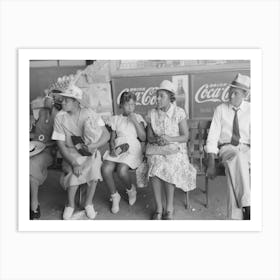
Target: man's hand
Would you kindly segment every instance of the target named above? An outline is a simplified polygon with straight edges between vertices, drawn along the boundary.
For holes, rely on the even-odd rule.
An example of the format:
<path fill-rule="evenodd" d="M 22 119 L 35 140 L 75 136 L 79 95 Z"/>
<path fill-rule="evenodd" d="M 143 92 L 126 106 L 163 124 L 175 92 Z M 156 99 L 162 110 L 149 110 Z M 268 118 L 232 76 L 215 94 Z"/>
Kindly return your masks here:
<path fill-rule="evenodd" d="M 208 165 L 206 173 L 207 175 L 210 179 L 214 179 L 216 176 L 215 159 L 215 155 L 211 153 L 212 154 L 208 154 Z"/>
<path fill-rule="evenodd" d="M 208 165 L 207 172 L 206 170 L 207 175 L 210 179 L 214 179 L 216 176 L 216 170 L 215 165 L 210 165 L 209 167 Z"/>

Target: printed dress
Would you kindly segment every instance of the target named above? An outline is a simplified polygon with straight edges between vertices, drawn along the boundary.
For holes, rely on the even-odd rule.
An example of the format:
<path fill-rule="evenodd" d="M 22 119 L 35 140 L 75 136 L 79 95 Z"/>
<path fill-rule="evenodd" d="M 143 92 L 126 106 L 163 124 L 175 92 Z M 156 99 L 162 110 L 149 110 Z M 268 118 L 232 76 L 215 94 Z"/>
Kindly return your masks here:
<path fill-rule="evenodd" d="M 102 162 L 100 153 L 98 150 L 91 156 L 82 156 L 75 148 L 71 139 L 71 136 L 81 136 L 87 145 L 90 144 L 88 141 L 93 138 L 93 135 L 88 136 L 84 135 L 85 125 L 90 121 L 91 127 L 94 129 L 93 125 L 96 124 L 96 131 L 100 134 L 100 127 L 105 125 L 103 121 L 93 110 L 85 108 L 81 108 L 80 115 L 77 124 L 73 122 L 68 113 L 64 111 L 60 111 L 56 116 L 54 124 L 54 131 L 52 137 L 53 140 L 58 140 L 65 141 L 65 143 L 69 153 L 76 158 L 77 162 L 82 166 L 82 174 L 78 177 L 74 174 L 71 165 L 64 160 L 62 166 L 64 173 L 65 173 L 61 179 L 61 185 L 66 189 L 71 186 L 75 186 L 86 183 L 91 181 L 95 181 L 102 180 L 101 172 L 101 168 Z"/>
<path fill-rule="evenodd" d="M 127 117 L 122 115 L 117 115 L 111 117 L 107 122 L 108 125 L 111 126 L 112 130 L 116 131 L 117 136 L 115 140 L 115 145 L 116 147 L 122 144 L 127 143 L 130 145 L 128 151 L 123 153 L 116 157 L 110 156 L 109 151 L 106 151 L 103 157 L 104 160 L 120 163 L 124 163 L 128 165 L 131 169 L 135 169 L 140 166 L 143 160 L 143 155 L 141 145 L 137 137 L 137 132 L 135 127 L 133 123 L 129 121 Z M 141 115 L 136 114 L 137 121 L 144 124 L 146 128 L 146 123 Z"/>
<path fill-rule="evenodd" d="M 196 188 L 196 170 L 189 162 L 186 143 L 175 143 L 179 146 L 179 150 L 176 154 L 166 155 L 154 155 L 148 156 L 149 171 L 148 172 L 149 177 L 156 176 L 164 181 L 176 185 L 174 186 L 181 189 L 184 191 L 188 191 L 192 190 Z M 164 112 L 156 109 L 152 109 L 149 113 L 147 117 L 147 121 L 149 121 L 155 134 L 159 136 L 166 135 L 171 137 L 175 137 L 180 135 L 179 130 L 179 124 L 182 120 L 186 118 L 185 110 L 172 104 L 168 111 Z"/>

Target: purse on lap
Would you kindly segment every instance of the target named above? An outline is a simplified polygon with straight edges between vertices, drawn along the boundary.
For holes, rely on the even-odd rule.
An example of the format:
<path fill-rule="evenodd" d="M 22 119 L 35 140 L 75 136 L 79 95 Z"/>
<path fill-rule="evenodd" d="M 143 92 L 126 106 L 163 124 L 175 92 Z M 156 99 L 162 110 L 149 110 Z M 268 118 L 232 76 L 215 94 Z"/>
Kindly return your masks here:
<path fill-rule="evenodd" d="M 71 138 L 74 145 L 78 152 L 83 156 L 92 156 L 92 154 L 93 153 L 89 152 L 88 147 L 84 142 L 81 136 L 78 136 L 72 135 Z"/>
<path fill-rule="evenodd" d="M 148 143 L 146 147 L 146 155 L 169 155 L 174 154 L 179 152 L 179 147 L 175 144 L 170 144 L 162 146 L 155 144 L 150 144 Z"/>

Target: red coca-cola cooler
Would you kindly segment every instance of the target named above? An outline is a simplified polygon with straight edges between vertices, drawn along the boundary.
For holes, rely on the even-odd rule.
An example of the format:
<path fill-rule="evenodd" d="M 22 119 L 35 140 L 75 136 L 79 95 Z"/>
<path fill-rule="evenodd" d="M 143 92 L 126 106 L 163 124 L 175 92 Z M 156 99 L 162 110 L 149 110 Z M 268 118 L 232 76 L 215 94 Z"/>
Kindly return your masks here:
<path fill-rule="evenodd" d="M 211 119 L 216 106 L 224 102 L 228 102 L 229 84 L 232 80 L 233 81 L 237 74 L 239 73 L 250 76 L 250 69 L 245 70 L 243 69 L 241 70 L 212 72 L 202 73 L 196 73 L 190 74 L 190 98 L 189 96 L 190 103 L 190 107 L 189 107 L 191 119 Z M 246 100 L 250 100 L 250 96 L 248 95 Z"/>

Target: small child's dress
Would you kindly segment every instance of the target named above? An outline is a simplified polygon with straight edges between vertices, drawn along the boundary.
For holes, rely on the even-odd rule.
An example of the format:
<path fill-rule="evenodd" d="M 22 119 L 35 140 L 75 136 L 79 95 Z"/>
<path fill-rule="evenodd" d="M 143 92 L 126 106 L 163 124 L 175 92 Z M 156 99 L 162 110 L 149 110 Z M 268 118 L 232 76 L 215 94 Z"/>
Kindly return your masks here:
<path fill-rule="evenodd" d="M 106 151 L 103 157 L 104 160 L 120 163 L 124 163 L 128 165 L 131 169 L 135 169 L 140 166 L 143 160 L 143 155 L 141 146 L 140 142 L 137 137 L 137 133 L 136 129 L 134 125 L 126 116 L 121 115 L 113 116 L 107 120 L 107 124 L 111 127 L 113 131 L 116 131 L 117 136 L 115 140 L 115 147 L 125 143 L 129 143 L 129 147 L 128 151 L 123 153 L 116 157 L 110 156 L 109 151 Z M 146 123 L 142 116 L 138 114 L 136 114 L 137 121 L 144 124 L 146 128 Z"/>

